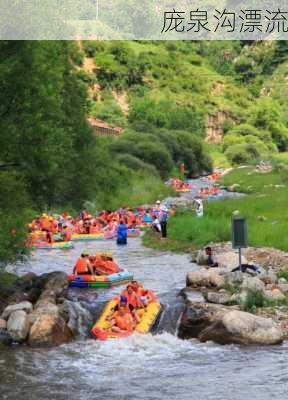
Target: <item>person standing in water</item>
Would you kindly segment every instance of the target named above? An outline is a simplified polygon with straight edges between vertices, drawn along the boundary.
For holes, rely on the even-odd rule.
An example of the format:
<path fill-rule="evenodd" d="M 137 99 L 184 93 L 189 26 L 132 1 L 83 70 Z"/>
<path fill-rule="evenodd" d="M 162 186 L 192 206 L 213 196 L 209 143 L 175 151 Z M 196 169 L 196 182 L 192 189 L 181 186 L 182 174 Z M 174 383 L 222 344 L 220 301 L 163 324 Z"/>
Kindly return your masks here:
<path fill-rule="evenodd" d="M 127 245 L 127 226 L 124 220 L 122 219 L 121 218 L 119 225 L 118 223 L 117 232 L 117 244 L 120 245 Z"/>

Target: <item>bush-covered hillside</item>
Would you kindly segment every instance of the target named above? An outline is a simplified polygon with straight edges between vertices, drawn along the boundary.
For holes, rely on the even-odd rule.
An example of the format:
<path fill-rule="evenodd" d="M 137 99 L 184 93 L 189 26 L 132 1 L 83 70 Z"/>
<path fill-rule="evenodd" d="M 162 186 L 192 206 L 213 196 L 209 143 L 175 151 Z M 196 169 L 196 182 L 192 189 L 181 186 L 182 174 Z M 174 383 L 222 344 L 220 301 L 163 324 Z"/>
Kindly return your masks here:
<path fill-rule="evenodd" d="M 178 173 L 180 164 L 184 162 L 189 177 L 212 169 L 211 155 L 220 162 L 236 164 L 245 163 L 286 151 L 288 147 L 286 73 L 288 62 L 287 42 L 194 42 L 190 41 L 166 42 L 145 41 L 131 42 L 57 42 L 1 41 L 0 46 L 0 183 L 1 187 L 0 206 L 0 262 L 14 259 L 25 247 L 25 225 L 33 213 L 48 209 L 77 211 L 85 204 L 92 210 L 151 202 L 170 193 L 162 181 Z M 125 130 L 119 137 L 98 137 L 88 122 L 87 117 L 100 119 Z M 280 161 L 285 164 L 285 157 Z"/>
<path fill-rule="evenodd" d="M 148 145 L 143 146 L 142 141 L 151 142 L 151 134 L 163 160 L 164 171 L 160 171 L 162 176 L 170 174 L 171 158 L 174 165 L 182 161 L 186 163 L 190 175 L 196 174 L 203 168 L 209 169 L 210 165 L 207 155 L 185 154 L 175 152 L 175 146 L 183 141 L 180 137 L 185 131 L 193 141 L 191 148 L 195 148 L 195 142 L 205 139 L 222 143 L 216 150 L 224 153 L 230 163 L 239 164 L 287 150 L 288 144 L 287 118 L 285 114 L 286 86 L 285 76 L 288 45 L 284 42 L 207 42 L 172 41 L 167 42 L 84 42 L 82 57 L 92 57 L 96 71 L 87 73 L 81 71 L 81 78 L 91 85 L 97 83 L 100 94 L 96 102 L 92 100 L 90 104 L 90 114 L 125 128 L 128 135 L 120 139 L 121 144 L 112 145 L 114 149 L 123 149 L 122 142 L 134 144 L 126 147 L 125 153 L 139 158 L 138 146 L 144 162 L 148 161 L 145 150 L 151 150 Z M 171 155 L 171 142 L 168 146 L 169 158 L 164 156 L 162 144 L 167 147 L 167 136 L 177 142 L 173 147 Z M 125 99 L 124 113 L 120 98 Z M 135 134 L 140 142 L 135 145 Z M 214 129 L 217 137 L 212 137 Z"/>

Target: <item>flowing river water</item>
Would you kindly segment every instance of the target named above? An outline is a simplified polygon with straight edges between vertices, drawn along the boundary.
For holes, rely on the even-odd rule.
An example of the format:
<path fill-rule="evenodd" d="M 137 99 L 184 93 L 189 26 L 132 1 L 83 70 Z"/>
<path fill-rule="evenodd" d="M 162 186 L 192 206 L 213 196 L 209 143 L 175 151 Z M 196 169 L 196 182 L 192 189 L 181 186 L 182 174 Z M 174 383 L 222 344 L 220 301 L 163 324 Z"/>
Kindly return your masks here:
<path fill-rule="evenodd" d="M 185 286 L 185 273 L 196 268 L 190 261 L 188 255 L 176 255 L 143 248 L 140 239 L 130 239 L 127 247 L 117 247 L 113 240 L 86 243 L 76 243 L 76 247 L 71 251 L 35 252 L 29 262 L 9 267 L 21 274 L 32 271 L 38 274 L 58 270 L 69 272 L 79 253 L 84 248 L 91 251 L 107 250 L 112 251 L 118 263 L 134 273 L 134 277 L 150 288 L 156 291 L 165 307 L 164 318 L 156 334 L 136 335 L 120 340 L 101 342 L 90 339 L 82 339 L 59 347 L 47 349 L 33 349 L 21 346 L 0 350 L 0 400 L 18 399 L 27 400 L 93 400 L 127 400 L 131 399 L 144 400 L 173 399 L 186 400 L 241 400 L 245 399 L 264 400 L 274 398 L 278 400 L 287 398 L 287 378 L 288 370 L 286 354 L 287 345 L 264 348 L 247 348 L 235 346 L 221 346 L 210 343 L 202 344 L 194 340 L 184 341 L 175 337 L 181 306 L 176 296 L 178 291 Z M 122 289 L 117 287 L 110 290 L 100 290 L 96 299 L 94 290 L 87 291 L 73 289 L 71 297 L 84 297 L 95 304 L 103 302 Z"/>

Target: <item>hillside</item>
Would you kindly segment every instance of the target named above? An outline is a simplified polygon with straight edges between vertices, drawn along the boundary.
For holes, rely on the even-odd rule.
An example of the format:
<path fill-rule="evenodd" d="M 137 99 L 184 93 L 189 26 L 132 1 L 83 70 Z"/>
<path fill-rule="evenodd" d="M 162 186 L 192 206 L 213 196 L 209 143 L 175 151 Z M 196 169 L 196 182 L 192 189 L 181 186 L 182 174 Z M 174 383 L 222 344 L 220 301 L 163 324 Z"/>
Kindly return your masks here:
<path fill-rule="evenodd" d="M 1 188 L 0 207 L 0 262 L 14 259 L 25 251 L 26 230 L 25 223 L 37 212 L 66 209 L 75 214 L 84 205 L 93 212 L 104 208 L 114 209 L 123 205 L 132 206 L 152 202 L 171 194 L 163 182 L 168 178 L 179 173 L 179 165 L 184 162 L 188 178 L 211 171 L 214 166 L 248 163 L 271 157 L 286 171 L 288 141 L 287 90 L 288 47 L 286 42 L 215 42 L 169 41 L 105 42 L 1 41 L 0 46 L 0 182 Z"/>
<path fill-rule="evenodd" d="M 263 42 L 257 43 L 225 42 L 177 42 L 85 42 L 82 47 L 83 51 L 83 68 L 88 60 L 93 61 L 96 69 L 92 70 L 83 69 L 80 77 L 89 85 L 92 95 L 89 111 L 91 115 L 126 129 L 126 132 L 153 133 L 165 130 L 170 132 L 184 130 L 207 142 L 222 145 L 205 148 L 217 159 L 225 159 L 219 153 L 223 152 L 230 163 L 239 164 L 260 157 L 287 150 L 288 138 L 285 98 L 287 82 L 285 75 L 287 68 L 287 55 L 286 42 Z M 198 173 L 201 166 L 189 172 Z"/>

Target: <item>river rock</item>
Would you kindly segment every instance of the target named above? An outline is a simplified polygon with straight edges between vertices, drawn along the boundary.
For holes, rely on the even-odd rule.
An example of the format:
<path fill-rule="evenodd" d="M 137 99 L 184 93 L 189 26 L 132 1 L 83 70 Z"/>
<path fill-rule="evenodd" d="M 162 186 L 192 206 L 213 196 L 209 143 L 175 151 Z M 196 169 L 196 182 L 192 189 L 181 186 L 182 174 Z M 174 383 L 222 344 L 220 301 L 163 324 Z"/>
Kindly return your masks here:
<path fill-rule="evenodd" d="M 59 271 L 55 271 L 50 273 L 44 274 L 39 277 L 38 278 L 38 287 L 45 290 L 50 290 L 54 292 L 56 296 L 62 296 L 68 287 L 68 280 L 67 276 L 68 275 L 63 272 Z"/>
<path fill-rule="evenodd" d="M 240 305 L 245 303 L 247 299 L 248 293 L 246 290 L 242 290 L 242 291 L 238 293 L 234 293 L 231 297 L 231 302 L 234 303 L 238 304 Z"/>
<path fill-rule="evenodd" d="M 30 302 L 26 301 L 23 301 L 23 302 L 16 304 L 10 305 L 5 308 L 2 314 L 1 318 L 7 320 L 11 314 L 15 311 L 19 310 L 23 310 L 27 313 L 28 313 L 32 312 L 33 308 L 33 306 Z"/>
<path fill-rule="evenodd" d="M 229 186 L 228 186 L 226 190 L 229 192 L 237 192 L 235 191 L 239 190 L 240 186 L 240 184 L 235 183 L 233 184 Z"/>
<path fill-rule="evenodd" d="M 45 289 L 41 294 L 41 295 L 38 300 L 35 306 L 37 308 L 38 305 L 44 302 L 47 303 L 57 304 L 56 303 L 56 294 L 53 290 L 49 289 Z"/>
<path fill-rule="evenodd" d="M 207 264 L 208 258 L 208 257 L 205 252 L 204 250 L 199 250 L 196 257 L 196 260 L 195 260 L 198 265 L 209 265 Z"/>
<path fill-rule="evenodd" d="M 78 336 L 85 337 L 89 336 L 89 328 L 93 322 L 93 316 L 90 311 L 86 308 L 84 303 L 80 302 L 76 302 L 65 300 L 63 304 L 59 308 L 60 315 L 67 324 L 68 328 L 70 329 L 74 336 Z"/>
<path fill-rule="evenodd" d="M 268 272 L 264 272 L 259 275 L 259 278 L 266 284 L 276 284 L 278 281 L 277 275 L 272 271 L 270 270 L 266 271 Z"/>
<path fill-rule="evenodd" d="M 30 322 L 29 324 L 28 317 L 25 311 L 21 310 L 17 310 L 10 314 L 7 324 L 7 329 L 9 334 L 10 334 L 14 341 L 21 342 L 25 341 L 29 332 Z"/>
<path fill-rule="evenodd" d="M 242 284 L 241 285 L 241 289 L 247 290 L 258 291 L 262 292 L 265 290 L 265 286 L 263 282 L 257 277 L 252 277 L 245 275 L 244 275 Z"/>
<path fill-rule="evenodd" d="M 219 267 L 225 268 L 231 271 L 239 265 L 239 255 L 232 251 L 230 251 L 220 254 L 218 254 L 215 256 L 215 260 L 218 264 Z M 242 263 L 247 263 L 247 261 L 243 255 L 242 259 Z"/>
<path fill-rule="evenodd" d="M 281 301 L 285 299 L 285 295 L 278 289 L 276 288 L 272 290 L 265 290 L 264 294 L 266 298 L 268 298 L 270 300 L 277 301 Z"/>
<path fill-rule="evenodd" d="M 239 286 L 242 284 L 244 277 L 243 278 L 243 273 L 239 271 L 234 271 L 236 272 L 230 272 L 225 274 L 224 277 L 224 284 L 228 285 L 229 286 Z"/>
<path fill-rule="evenodd" d="M 201 303 L 197 302 L 187 304 L 186 308 L 183 313 L 179 325 L 178 336 L 183 339 L 198 338 L 201 332 L 206 328 L 211 325 L 214 320 L 220 319 L 224 313 L 228 312 L 229 308 L 222 305 L 209 303 Z"/>
<path fill-rule="evenodd" d="M 210 302 L 208 303 L 213 303 L 225 305 L 230 303 L 231 301 L 231 295 L 228 293 L 224 291 L 225 292 L 217 292 L 207 291 L 203 293 L 203 295 L 206 301 Z"/>
<path fill-rule="evenodd" d="M 7 328 L 7 324 L 6 320 L 1 318 L 0 321 L 0 330 L 6 329 Z"/>
<path fill-rule="evenodd" d="M 3 346 L 11 345 L 13 343 L 13 339 L 9 333 L 8 333 L 7 329 L 0 329 L 0 347 Z"/>
<path fill-rule="evenodd" d="M 233 343 L 247 345 L 272 345 L 281 343 L 283 340 L 283 332 L 273 320 L 253 315 L 242 311 L 234 310 L 224 314 L 220 319 L 219 319 L 202 331 L 198 338 L 203 342 L 212 340 L 213 341 L 222 344 L 229 344 Z"/>
<path fill-rule="evenodd" d="M 198 271 L 189 272 L 186 277 L 186 284 L 189 288 L 189 286 L 196 287 L 219 287 L 223 283 L 223 279 L 219 274 L 218 272 L 213 269 L 208 270 L 204 269 L 202 269 Z"/>
<path fill-rule="evenodd" d="M 32 346 L 42 346 L 49 345 L 47 346 L 59 345 L 71 341 L 73 337 L 71 330 L 67 326 L 64 320 L 58 315 L 41 314 L 36 320 L 32 326 L 30 330 L 29 339 L 29 344 Z"/>

